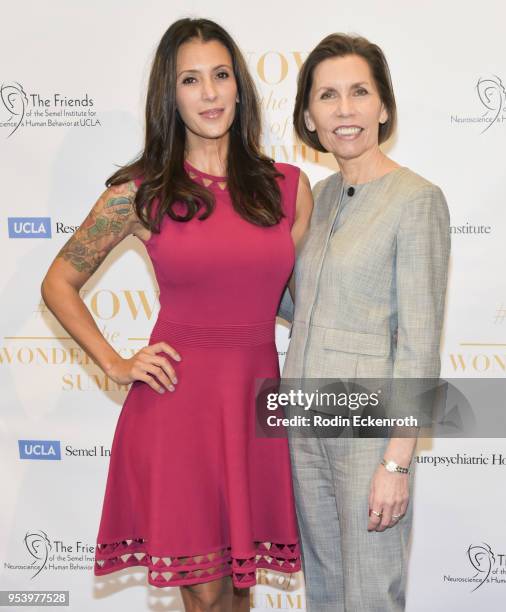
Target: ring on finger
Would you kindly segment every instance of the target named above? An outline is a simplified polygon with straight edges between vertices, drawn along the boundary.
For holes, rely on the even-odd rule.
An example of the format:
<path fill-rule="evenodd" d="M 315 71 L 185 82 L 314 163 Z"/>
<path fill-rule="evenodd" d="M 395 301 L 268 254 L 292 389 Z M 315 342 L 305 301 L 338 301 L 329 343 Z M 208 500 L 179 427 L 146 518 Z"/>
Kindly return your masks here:
<path fill-rule="evenodd" d="M 383 514 L 382 512 L 379 512 L 371 509 L 370 512 L 371 513 L 375 515 L 376 516 L 381 518 Z"/>

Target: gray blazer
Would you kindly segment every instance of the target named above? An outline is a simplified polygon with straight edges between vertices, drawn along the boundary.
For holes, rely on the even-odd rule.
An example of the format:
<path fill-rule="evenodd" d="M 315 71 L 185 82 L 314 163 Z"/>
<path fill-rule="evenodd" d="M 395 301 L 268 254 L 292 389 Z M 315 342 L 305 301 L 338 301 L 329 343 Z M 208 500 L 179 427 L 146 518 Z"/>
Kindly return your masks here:
<path fill-rule="evenodd" d="M 288 290 L 283 294 L 279 315 L 292 322 L 289 345 L 282 378 L 392 377 L 405 378 L 439 377 L 440 371 L 439 345 L 443 321 L 450 247 L 449 212 L 442 189 L 405 167 L 400 167 L 375 180 L 350 188 L 339 172 L 317 183 L 313 190 L 315 205 L 310 226 L 301 245 L 295 268 L 295 309 Z"/>

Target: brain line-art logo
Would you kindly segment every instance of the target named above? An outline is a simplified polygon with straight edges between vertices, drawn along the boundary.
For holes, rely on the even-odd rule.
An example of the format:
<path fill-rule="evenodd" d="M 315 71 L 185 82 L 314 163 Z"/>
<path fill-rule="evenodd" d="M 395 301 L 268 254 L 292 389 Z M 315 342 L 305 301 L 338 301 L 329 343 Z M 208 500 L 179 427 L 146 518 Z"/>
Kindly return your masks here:
<path fill-rule="evenodd" d="M 41 561 L 40 567 L 39 567 L 37 572 L 32 576 L 32 579 L 36 577 L 44 567 L 47 561 L 49 553 L 52 547 L 51 543 L 46 533 L 42 531 L 32 532 L 26 534 L 24 540 L 26 546 L 30 554 L 34 557 L 34 561 L 32 562 L 32 566 L 37 567 L 37 561 Z"/>
<path fill-rule="evenodd" d="M 498 119 L 501 113 L 506 110 L 505 106 L 506 102 L 506 90 L 500 78 L 496 75 L 492 75 L 494 78 L 479 78 L 476 87 L 477 92 L 480 100 L 487 110 L 485 112 L 482 116 L 484 117 L 490 113 L 495 113 L 492 119 L 482 131 L 482 133 L 489 129 Z"/>
<path fill-rule="evenodd" d="M 9 133 L 7 137 L 10 137 L 18 128 L 21 124 L 25 115 L 26 108 L 28 104 L 28 98 L 20 83 L 15 82 L 0 85 L 0 98 L 7 111 L 11 114 L 7 121 L 9 121 L 15 117 L 17 122 L 13 130 Z"/>
<path fill-rule="evenodd" d="M 469 560 L 472 566 L 477 570 L 474 578 L 480 575 L 482 579 L 471 592 L 473 592 L 484 584 L 488 578 L 495 563 L 495 557 L 489 544 L 483 543 L 480 545 L 470 545 L 467 552 Z"/>

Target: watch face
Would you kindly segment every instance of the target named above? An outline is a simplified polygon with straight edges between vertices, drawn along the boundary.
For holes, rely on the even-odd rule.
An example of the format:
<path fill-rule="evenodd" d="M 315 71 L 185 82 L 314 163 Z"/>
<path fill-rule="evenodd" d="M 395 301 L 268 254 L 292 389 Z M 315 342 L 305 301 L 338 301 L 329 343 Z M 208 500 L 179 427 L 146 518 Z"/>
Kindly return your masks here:
<path fill-rule="evenodd" d="M 396 470 L 397 464 L 393 461 L 388 461 L 385 466 L 387 470 L 391 472 L 395 472 Z"/>

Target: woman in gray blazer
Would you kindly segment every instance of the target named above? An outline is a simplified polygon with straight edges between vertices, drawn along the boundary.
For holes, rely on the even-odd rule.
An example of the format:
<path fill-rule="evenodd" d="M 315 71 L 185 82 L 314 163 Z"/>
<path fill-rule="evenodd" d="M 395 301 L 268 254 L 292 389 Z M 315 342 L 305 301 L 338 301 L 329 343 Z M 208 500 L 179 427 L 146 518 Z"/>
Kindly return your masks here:
<path fill-rule="evenodd" d="M 280 314 L 293 318 L 290 343 L 283 372 L 283 379 L 380 377 L 396 379 L 439 377 L 440 368 L 439 348 L 443 317 L 450 243 L 448 206 L 440 188 L 386 156 L 378 146 L 392 135 L 396 121 L 396 105 L 387 63 L 380 48 L 363 38 L 333 33 L 320 42 L 308 57 L 300 71 L 294 115 L 295 128 L 300 138 L 314 149 L 333 153 L 340 170 L 314 186 L 315 205 L 310 227 L 300 249 L 295 271 L 295 311 L 287 313 L 285 300 Z M 413 437 L 382 438 L 304 437 L 289 435 L 295 492 L 302 547 L 308 612 L 383 612 L 404 610 L 408 536 L 411 528 L 413 504 L 408 503 L 414 480 L 411 460 L 417 440 Z"/>

